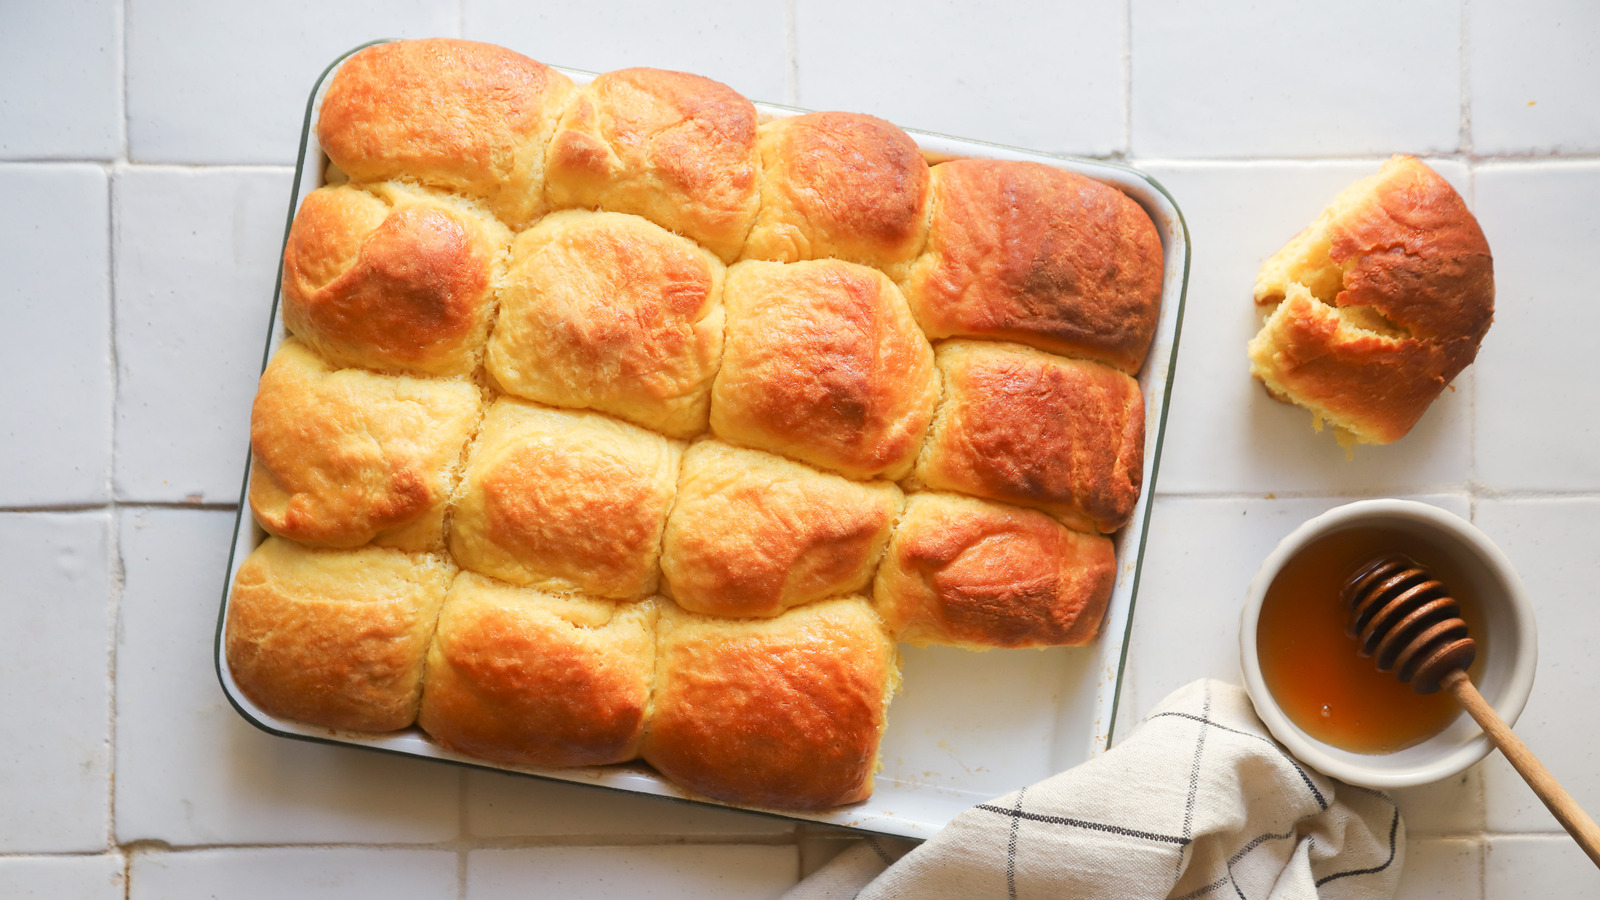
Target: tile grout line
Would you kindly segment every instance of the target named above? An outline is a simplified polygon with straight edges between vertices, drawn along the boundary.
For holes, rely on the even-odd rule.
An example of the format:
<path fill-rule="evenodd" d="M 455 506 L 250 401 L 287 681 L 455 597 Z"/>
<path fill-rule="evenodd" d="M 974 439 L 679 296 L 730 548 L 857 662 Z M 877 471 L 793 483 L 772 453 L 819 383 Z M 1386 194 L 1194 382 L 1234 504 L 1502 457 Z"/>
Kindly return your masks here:
<path fill-rule="evenodd" d="M 107 268 L 109 311 L 108 357 L 110 400 L 108 437 L 110 442 L 107 493 L 110 511 L 108 558 L 110 573 L 108 665 L 108 838 L 112 851 L 122 856 L 122 889 L 124 900 L 131 898 L 133 890 L 133 857 L 121 844 L 117 826 L 116 777 L 118 773 L 117 670 L 121 607 L 127 579 L 122 547 L 121 516 L 117 493 L 117 412 L 120 389 L 117 331 L 118 319 L 118 221 L 116 200 L 120 184 L 119 171 L 124 171 L 131 160 L 131 121 L 128 86 L 130 37 L 128 0 L 115 5 L 118 32 L 121 39 L 119 56 L 122 139 L 119 157 L 107 170 Z"/>
<path fill-rule="evenodd" d="M 1135 154 L 1132 146 L 1133 86 L 1132 54 L 1133 50 L 1133 21 L 1132 0 L 1123 0 L 1123 21 L 1124 25 L 1122 63 L 1124 112 L 1123 119 L 1123 159 L 1132 159 Z"/>
<path fill-rule="evenodd" d="M 786 104 L 799 107 L 799 73 L 796 5 L 799 0 L 785 0 L 785 37 L 787 64 L 786 79 Z"/>

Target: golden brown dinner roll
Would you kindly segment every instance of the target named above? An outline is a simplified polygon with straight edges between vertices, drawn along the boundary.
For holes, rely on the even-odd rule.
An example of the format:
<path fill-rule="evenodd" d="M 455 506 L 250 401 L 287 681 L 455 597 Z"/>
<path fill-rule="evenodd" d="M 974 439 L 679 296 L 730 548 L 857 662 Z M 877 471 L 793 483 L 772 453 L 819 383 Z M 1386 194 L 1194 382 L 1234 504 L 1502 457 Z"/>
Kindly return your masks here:
<path fill-rule="evenodd" d="M 692 437 L 707 428 L 711 386 L 721 355 L 723 337 L 722 264 L 710 252 L 639 217 L 617 213 L 566 211 L 552 214 L 518 236 L 512 247 L 512 261 L 500 292 L 500 310 L 487 351 L 487 370 L 505 391 L 546 404 L 600 410 L 678 438 Z"/>
<path fill-rule="evenodd" d="M 429 649 L 418 724 L 445 748 L 503 763 L 544 766 L 599 765 L 626 761 L 637 756 L 654 675 L 656 605 L 652 602 L 624 603 L 572 594 L 560 595 L 510 585 L 470 573 L 461 574 L 447 596 Z"/>
<path fill-rule="evenodd" d="M 1391 443 L 1406 434 L 1455 375 L 1472 362 L 1493 318 L 1494 287 L 1492 257 L 1482 230 L 1455 190 L 1431 169 L 1411 156 L 1396 156 L 1377 173 L 1343 190 L 1317 220 L 1265 263 L 1254 289 L 1257 306 L 1271 313 L 1249 347 L 1252 373 L 1273 395 L 1309 409 L 1319 430 L 1324 419 L 1335 426 L 1342 442 Z"/>
<path fill-rule="evenodd" d="M 948 341 L 938 347 L 938 365 L 945 393 L 914 474 L 917 481 L 928 488 L 961 492 L 1046 511 L 1074 529 L 1107 533 L 1120 529 L 1130 518 L 1142 484 L 1144 421 L 1142 397 L 1137 383 L 1128 375 L 1098 363 L 1066 359 L 1016 345 L 974 341 Z"/>
<path fill-rule="evenodd" d="M 918 254 L 926 234 L 929 187 L 928 166 L 915 142 L 900 128 L 873 116 L 839 112 L 821 112 L 777 119 L 759 126 L 759 141 L 763 171 L 760 211 L 744 247 L 743 258 L 789 262 L 834 257 L 893 271 Z"/>
<path fill-rule="evenodd" d="M 575 590 L 615 599 L 641 598 L 656 590 L 660 538 L 674 493 L 682 451 L 680 443 L 596 413 L 552 409 L 505 397 L 491 405 L 471 451 L 454 507 L 449 547 L 460 566 L 516 584 L 560 591 Z"/>
<path fill-rule="evenodd" d="M 554 208 L 584 207 L 636 214 L 701 243 L 727 263 L 736 259 L 759 205 L 757 123 L 754 105 L 729 87 L 698 75 L 645 68 L 632 68 L 601 74 L 583 88 L 562 116 L 548 149 L 547 197 Z"/>
<path fill-rule="evenodd" d="M 505 48 L 482 43 L 442 38 L 385 43 L 363 49 L 346 60 L 335 73 L 323 97 L 316 133 L 321 146 L 337 169 L 358 182 L 408 179 L 483 199 L 512 228 L 522 228 L 543 213 L 545 149 L 557 120 L 576 90 L 569 77 Z"/>
<path fill-rule="evenodd" d="M 698 616 L 669 605 L 663 608 L 659 625 L 657 678 L 652 712 L 642 750 L 643 758 L 675 783 L 714 799 L 736 804 L 792 810 L 824 809 L 870 797 L 888 702 L 899 682 L 895 648 L 864 598 L 853 597 L 808 604 L 771 619 L 734 619 Z"/>
<path fill-rule="evenodd" d="M 1116 563 L 1110 538 L 1069 530 L 1042 513 L 951 494 L 927 493 L 910 496 L 874 583 L 874 600 L 888 630 L 906 643 L 951 645 L 973 649 L 1084 645 L 1097 635 L 1116 579 Z"/>
<path fill-rule="evenodd" d="M 890 482 L 856 482 L 765 453 L 707 440 L 691 446 L 685 455 L 676 498 L 664 533 L 661 563 L 666 592 L 688 611 L 727 616 L 773 616 L 794 605 L 865 590 L 900 507 L 901 492 Z"/>
<path fill-rule="evenodd" d="M 469 374 L 477 366 L 493 310 L 492 283 L 512 235 L 503 225 L 468 201 L 395 183 L 386 183 L 363 189 L 344 185 L 320 188 L 307 196 L 295 217 L 284 249 L 282 311 L 285 326 L 327 359 L 341 365 L 445 375 Z"/>
<path fill-rule="evenodd" d="M 406 550 L 443 549 L 443 519 L 461 452 L 478 423 L 482 402 L 478 388 L 468 381 L 379 375 L 356 369 L 335 369 L 293 338 L 281 345 L 262 376 L 252 409 L 249 503 L 257 521 L 271 533 L 303 543 L 329 547 L 355 547 L 370 541 Z"/>
<path fill-rule="evenodd" d="M 911 468 L 938 397 L 932 350 L 892 282 L 879 271 L 835 259 L 787 264 L 747 261 L 729 268 L 724 293 L 727 320 L 723 363 L 712 388 L 711 427 L 715 435 L 734 443 L 779 453 L 857 478 L 901 477 Z"/>
<path fill-rule="evenodd" d="M 349 550 L 310 549 L 282 539 L 268 538 L 239 566 L 227 612 L 225 653 L 234 682 L 252 702 L 268 714 L 328 728 L 378 732 L 405 728 L 416 719 L 425 657 L 439 608 L 457 569 L 446 557 L 371 547 Z"/>
<path fill-rule="evenodd" d="M 1034 162 L 991 160 L 957 160 L 933 166 L 931 224 L 926 246 L 902 284 L 915 316 L 931 338 L 966 336 L 1013 341 L 1047 351 L 1099 361 L 1134 375 L 1140 370 L 1157 326 L 1163 266 L 1161 242 L 1151 219 L 1136 202 L 1113 187 L 1065 170 Z"/>

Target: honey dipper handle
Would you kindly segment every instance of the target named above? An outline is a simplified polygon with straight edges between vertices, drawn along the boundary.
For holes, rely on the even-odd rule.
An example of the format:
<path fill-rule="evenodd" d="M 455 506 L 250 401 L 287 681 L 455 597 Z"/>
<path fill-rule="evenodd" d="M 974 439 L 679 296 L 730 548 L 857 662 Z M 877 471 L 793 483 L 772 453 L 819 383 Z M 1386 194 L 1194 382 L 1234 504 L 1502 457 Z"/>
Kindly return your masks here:
<path fill-rule="evenodd" d="M 1443 678 L 1443 686 L 1451 691 L 1556 818 L 1596 865 L 1600 867 L 1600 826 L 1584 811 L 1485 700 L 1463 670 L 1457 669 Z"/>

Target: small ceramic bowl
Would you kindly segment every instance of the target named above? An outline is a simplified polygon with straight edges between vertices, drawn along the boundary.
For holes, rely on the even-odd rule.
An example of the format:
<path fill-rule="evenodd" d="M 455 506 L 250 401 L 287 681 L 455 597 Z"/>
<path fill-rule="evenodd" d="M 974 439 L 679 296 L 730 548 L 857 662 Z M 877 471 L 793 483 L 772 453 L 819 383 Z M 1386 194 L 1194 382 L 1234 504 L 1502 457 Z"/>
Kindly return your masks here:
<path fill-rule="evenodd" d="M 1241 616 L 1240 651 L 1245 685 L 1258 713 L 1273 735 L 1299 759 L 1328 775 L 1350 783 L 1379 788 L 1398 788 L 1434 782 L 1458 774 L 1483 758 L 1493 747 L 1474 720 L 1463 711 L 1448 727 L 1425 741 L 1387 754 L 1364 754 L 1343 750 L 1312 737 L 1287 718 L 1263 680 L 1257 649 L 1257 626 L 1266 592 L 1284 565 L 1312 541 L 1345 529 L 1379 527 L 1410 532 L 1449 555 L 1464 577 L 1472 580 L 1481 607 L 1487 640 L 1480 641 L 1481 674 L 1475 669 L 1474 684 L 1507 723 L 1515 723 L 1530 694 L 1536 666 L 1537 647 L 1534 619 L 1523 585 L 1505 555 L 1469 522 L 1433 506 L 1413 501 L 1385 499 L 1361 501 L 1335 508 L 1304 523 L 1279 543 L 1253 578 Z"/>

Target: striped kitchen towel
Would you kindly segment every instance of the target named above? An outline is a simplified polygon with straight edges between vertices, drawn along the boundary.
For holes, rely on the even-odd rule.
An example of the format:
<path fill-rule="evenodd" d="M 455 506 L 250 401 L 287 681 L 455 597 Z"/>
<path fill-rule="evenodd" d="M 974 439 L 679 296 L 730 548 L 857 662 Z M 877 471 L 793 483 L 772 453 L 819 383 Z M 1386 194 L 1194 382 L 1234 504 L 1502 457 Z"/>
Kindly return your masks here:
<path fill-rule="evenodd" d="M 1164 699 L 1129 736 L 1099 756 L 1048 780 L 967 810 L 920 847 L 889 839 L 868 839 L 839 856 L 786 895 L 790 900 L 916 898 L 963 900 L 1056 898 L 1300 900 L 1304 898 L 1391 898 L 1403 863 L 1405 833 L 1397 807 L 1385 793 L 1340 783 L 1302 765 L 1270 738 L 1242 688 L 1208 679 L 1192 683 Z"/>

